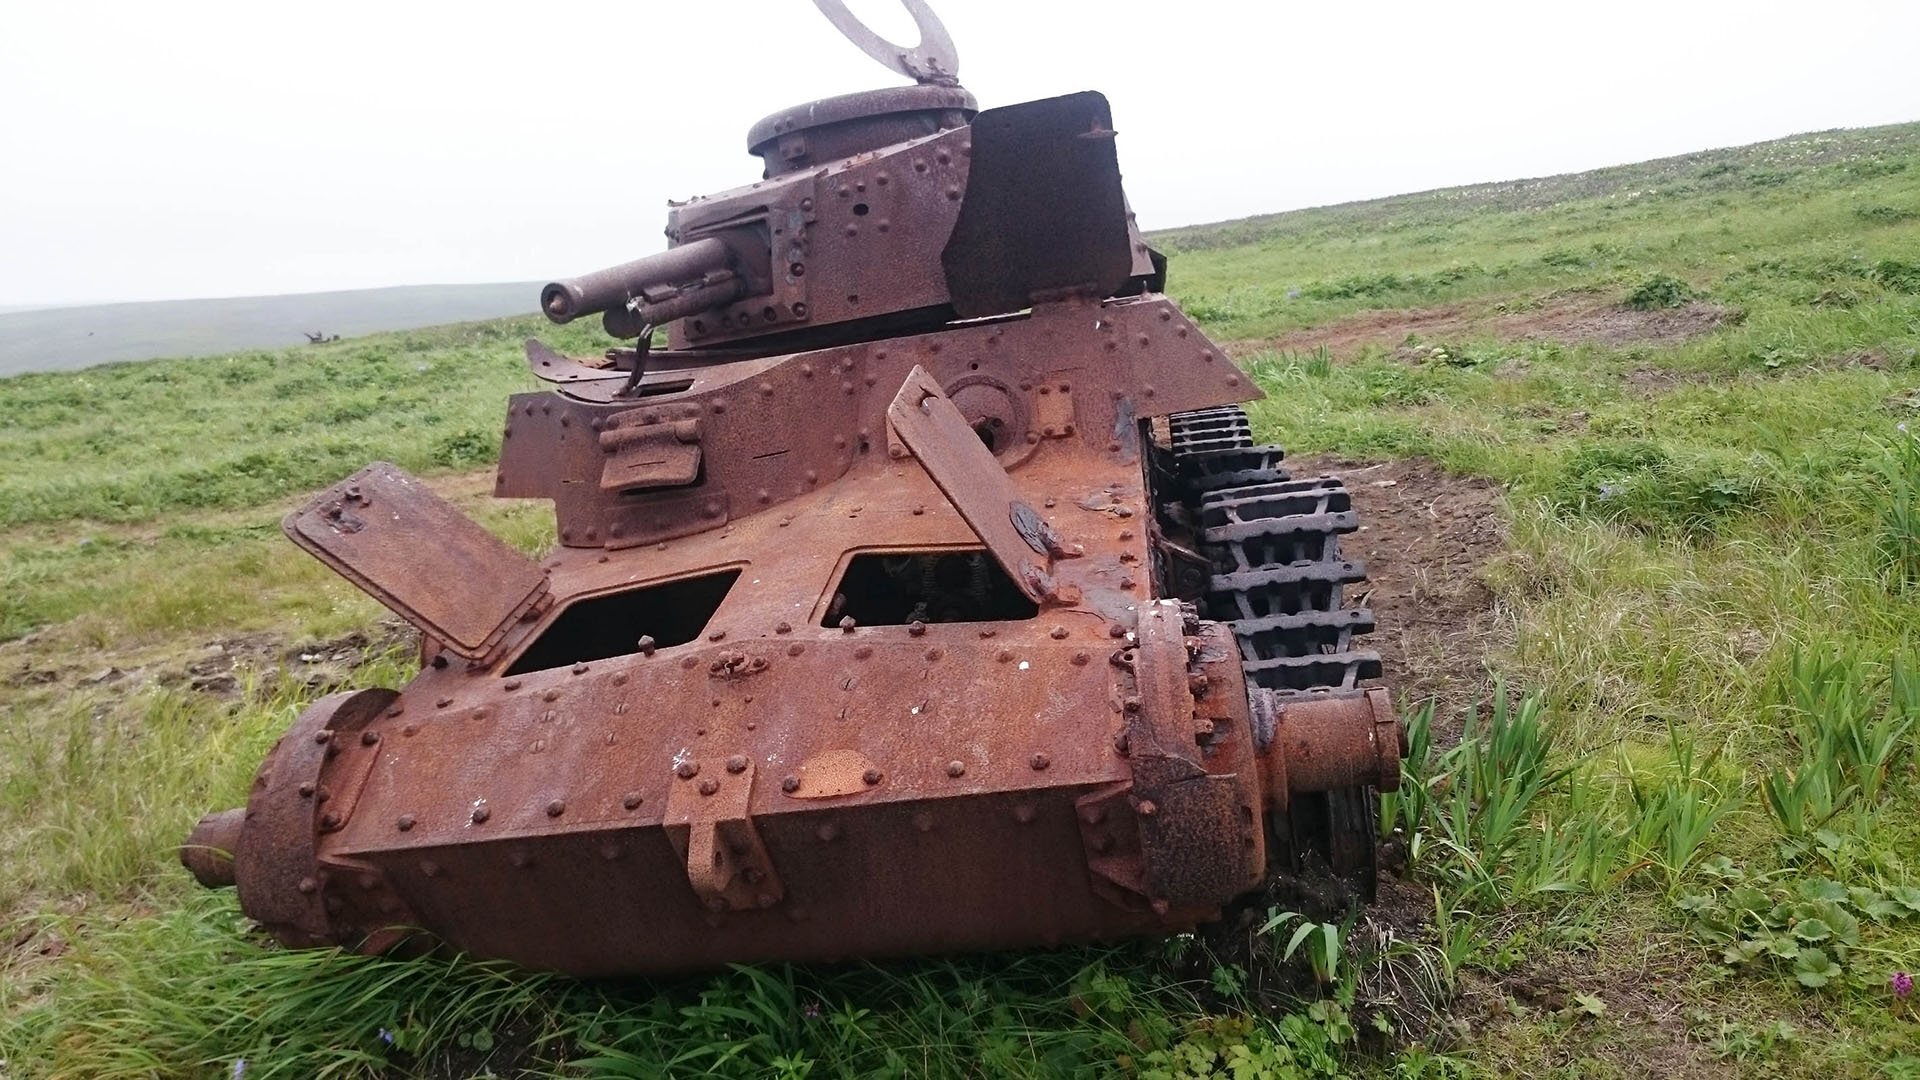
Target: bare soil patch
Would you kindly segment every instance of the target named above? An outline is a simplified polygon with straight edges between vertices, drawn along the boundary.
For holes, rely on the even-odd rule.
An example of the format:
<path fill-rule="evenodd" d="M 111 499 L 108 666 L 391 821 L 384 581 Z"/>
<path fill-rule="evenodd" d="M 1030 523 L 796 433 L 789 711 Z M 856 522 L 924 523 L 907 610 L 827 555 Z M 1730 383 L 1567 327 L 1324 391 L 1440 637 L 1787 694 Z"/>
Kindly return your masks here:
<path fill-rule="evenodd" d="M 1499 1060 L 1501 1070 L 1605 1068 L 1610 1075 L 1670 1077 L 1685 1080 L 1725 1077 L 1736 1072 L 1690 1032 L 1687 1012 L 1693 957 L 1653 943 L 1614 942 L 1605 957 L 1591 952 L 1559 953 L 1550 961 L 1527 961 L 1498 976 L 1469 976 L 1452 1010 L 1456 1025 L 1469 1027 L 1482 1047 L 1530 1046 L 1529 1051 Z M 1541 1013 L 1556 1015 L 1568 1026 L 1560 1038 L 1547 1046 L 1506 1038 L 1504 1030 Z"/>
<path fill-rule="evenodd" d="M 311 693 L 326 693 L 347 684 L 354 671 L 394 648 L 417 641 L 417 632 L 400 620 L 389 617 L 367 630 L 324 641 L 297 641 L 273 632 L 238 634 L 207 641 L 199 648 L 118 652 L 103 650 L 67 655 L 34 653 L 17 648 L 18 660 L 0 672 L 0 686 L 15 688 L 107 689 L 116 697 L 127 697 L 151 685 L 178 687 L 222 698 L 239 697 L 250 685 L 263 686 L 291 680 Z"/>
<path fill-rule="evenodd" d="M 1433 308 L 1366 312 L 1319 327 L 1300 330 L 1257 343 L 1259 347 L 1303 352 L 1323 348 L 1336 357 L 1349 357 L 1368 344 L 1392 349 L 1412 337 L 1429 341 L 1475 337 L 1599 344 L 1612 347 L 1636 344 L 1676 344 L 1738 320 L 1739 311 L 1700 300 L 1672 309 L 1644 311 L 1626 308 L 1587 292 L 1553 297 L 1535 304 L 1459 304 Z"/>
<path fill-rule="evenodd" d="M 1486 563 L 1505 549 L 1507 540 L 1498 484 L 1483 478 L 1457 476 L 1422 458 L 1366 464 L 1328 456 L 1288 459 L 1294 476 L 1333 475 L 1346 481 L 1361 522 L 1361 530 L 1342 539 L 1342 552 L 1362 559 L 1370 580 L 1349 594 L 1349 602 L 1373 609 L 1377 627 L 1369 643 L 1382 654 L 1385 680 L 1406 703 L 1436 699 L 1449 731 L 1458 731 L 1457 719 L 1485 695 L 1488 679 L 1485 658 L 1504 649 L 1511 639 L 1511 629 L 1479 573 Z"/>
<path fill-rule="evenodd" d="M 325 693 L 345 685 L 353 671 L 402 644 L 417 639 L 416 631 L 401 621 L 388 617 L 367 632 L 356 631 L 334 640 L 291 643 L 277 634 L 261 633 L 220 639 L 206 644 L 200 657 L 181 670 L 160 672 L 156 677 L 162 684 L 184 684 L 191 689 L 220 696 L 237 695 L 248 681 L 291 680 L 313 693 Z"/>

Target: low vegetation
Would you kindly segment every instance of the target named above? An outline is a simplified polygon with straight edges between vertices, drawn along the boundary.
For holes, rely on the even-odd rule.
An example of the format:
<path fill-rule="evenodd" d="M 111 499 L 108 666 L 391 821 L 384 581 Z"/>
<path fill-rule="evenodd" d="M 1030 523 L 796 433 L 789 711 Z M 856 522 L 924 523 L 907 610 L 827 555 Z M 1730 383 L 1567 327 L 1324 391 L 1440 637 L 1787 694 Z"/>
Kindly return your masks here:
<path fill-rule="evenodd" d="M 1814 136 L 1571 177 L 1471 188 L 1179 231 L 1166 237 L 1176 293 L 1246 364 L 1270 396 L 1251 410 L 1261 432 L 1304 452 L 1362 461 L 1417 457 L 1503 486 L 1506 549 L 1478 571 L 1502 627 L 1474 702 L 1404 700 L 1414 752 L 1381 824 L 1397 866 L 1375 910 L 1335 924 L 1276 907 L 1240 943 L 1210 938 L 837 969 L 752 968 L 664 985 L 574 982 L 456 958 L 406 962 L 269 948 L 225 896 L 191 886 L 170 851 L 201 809 L 238 800 L 259 756 L 318 685 L 390 685 L 407 677 L 408 654 L 373 606 L 280 541 L 274 520 L 294 498 L 378 456 L 426 473 L 518 546 L 539 550 L 551 524 L 542 507 L 484 503 L 503 393 L 531 386 L 516 355 L 530 322 L 467 325 L 267 354 L 131 365 L 0 381 L 10 425 L 0 436 L 0 891 L 0 1076 L 773 1075 L 1260 1077 L 1920 1076 L 1911 972 L 1920 961 L 1920 797 L 1914 751 L 1920 706 L 1920 330 L 1920 125 Z M 554 342 L 579 353 L 599 346 L 581 330 Z"/>

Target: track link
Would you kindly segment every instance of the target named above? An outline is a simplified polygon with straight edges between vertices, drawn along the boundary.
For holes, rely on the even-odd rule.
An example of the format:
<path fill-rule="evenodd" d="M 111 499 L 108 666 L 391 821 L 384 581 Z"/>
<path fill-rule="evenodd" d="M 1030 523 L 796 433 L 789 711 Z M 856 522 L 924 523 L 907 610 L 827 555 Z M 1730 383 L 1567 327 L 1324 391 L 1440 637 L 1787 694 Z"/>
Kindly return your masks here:
<path fill-rule="evenodd" d="M 1344 483 L 1333 477 L 1292 478 L 1282 466 L 1282 448 L 1254 444 L 1246 415 L 1238 405 L 1170 416 L 1169 449 L 1197 549 L 1210 562 L 1212 572 L 1199 606 L 1206 616 L 1227 623 L 1238 639 L 1249 684 L 1276 692 L 1281 698 L 1357 694 L 1362 681 L 1382 674 L 1378 653 L 1354 647 L 1354 637 L 1374 630 L 1372 612 L 1345 604 L 1345 587 L 1366 581 L 1363 565 L 1340 554 L 1340 536 L 1356 531 L 1359 523 Z M 1301 875 L 1334 877 L 1349 903 L 1370 899 L 1374 893 L 1378 794 L 1368 787 L 1294 797 L 1285 820 L 1271 822 L 1277 863 Z"/>

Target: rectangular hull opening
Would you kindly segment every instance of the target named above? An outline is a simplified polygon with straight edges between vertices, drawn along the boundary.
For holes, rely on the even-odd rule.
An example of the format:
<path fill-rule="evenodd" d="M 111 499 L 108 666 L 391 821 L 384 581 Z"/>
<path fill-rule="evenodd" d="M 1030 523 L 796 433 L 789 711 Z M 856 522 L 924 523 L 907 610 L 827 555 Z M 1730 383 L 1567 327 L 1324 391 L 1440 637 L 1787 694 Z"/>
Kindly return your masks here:
<path fill-rule="evenodd" d="M 656 647 L 665 648 L 697 640 L 740 575 L 738 568 L 573 601 L 522 653 L 503 674 L 512 675 L 637 653 L 641 637 L 651 637 Z"/>
<path fill-rule="evenodd" d="M 1039 611 L 984 549 L 940 552 L 865 553 L 854 556 L 833 593 L 821 625 L 833 626 L 849 615 L 861 626 L 927 623 L 1012 621 L 1035 618 Z"/>

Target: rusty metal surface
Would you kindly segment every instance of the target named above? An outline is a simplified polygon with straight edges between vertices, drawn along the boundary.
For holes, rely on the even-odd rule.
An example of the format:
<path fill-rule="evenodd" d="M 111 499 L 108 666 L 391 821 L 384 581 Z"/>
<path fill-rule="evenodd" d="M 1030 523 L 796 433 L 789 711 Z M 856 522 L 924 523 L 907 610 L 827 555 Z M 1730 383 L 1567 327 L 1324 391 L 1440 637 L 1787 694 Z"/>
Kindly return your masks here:
<path fill-rule="evenodd" d="M 245 810 L 239 808 L 204 814 L 179 850 L 181 863 L 203 887 L 231 887 L 237 884 L 234 862 L 234 852 L 238 845 L 245 823 Z"/>
<path fill-rule="evenodd" d="M 1373 687 L 1358 695 L 1303 698 L 1255 688 L 1250 695 L 1257 736 L 1255 742 L 1266 777 L 1266 795 L 1273 810 L 1285 811 L 1290 795 L 1369 787 L 1382 791 L 1398 790 L 1401 778 L 1400 760 L 1406 752 L 1401 724 L 1385 688 Z M 1257 737 L 1262 726 L 1271 734 L 1265 738 Z"/>
<path fill-rule="evenodd" d="M 371 466 L 286 519 L 288 536 L 425 630 L 429 663 L 404 688 L 333 695 L 306 709 L 262 765 L 245 808 L 204 817 L 180 857 L 204 885 L 237 884 L 243 908 L 285 943 L 387 951 L 441 942 L 474 954 L 585 975 L 685 972 L 741 962 L 820 961 L 1087 941 L 1192 928 L 1259 886 L 1270 869 L 1267 822 L 1309 801 L 1397 783 L 1399 730 L 1386 694 L 1279 697 L 1251 685 L 1236 633 L 1186 605 L 1206 582 L 1202 507 L 1154 437 L 1169 417 L 1260 397 L 1260 391 L 1157 288 L 1164 269 L 1126 213 L 1105 99 L 1086 93 L 982 114 L 951 78 L 958 60 L 923 3 L 908 0 L 924 41 L 910 50 L 850 31 L 862 48 L 923 84 L 825 100 L 769 116 L 749 133 L 764 179 L 672 208 L 668 252 L 547 288 L 541 308 L 558 322 L 600 310 L 618 335 L 667 321 L 667 347 L 574 360 L 529 341 L 529 368 L 551 388 L 510 398 L 495 495 L 553 500 L 560 546 L 539 565 L 513 553 L 390 465 Z M 846 30 L 844 6 L 819 3 Z"/>
<path fill-rule="evenodd" d="M 969 127 L 972 146 L 969 181 L 961 212 L 940 256 L 955 312 L 966 318 L 1017 310 L 1043 298 L 1071 290 L 1106 296 L 1118 294 L 1135 269 L 1128 212 L 1121 186 L 1112 121 L 1106 98 L 1095 92 L 1084 92 L 983 111 Z"/>
<path fill-rule="evenodd" d="M 284 518 L 283 531 L 298 545 L 461 657 L 482 660 L 503 642 L 507 632 L 544 600 L 549 586 L 543 571 L 395 465 L 375 462 Z"/>
<path fill-rule="evenodd" d="M 698 478 L 701 464 L 700 421 L 695 419 L 660 422 L 619 423 L 620 417 L 615 415 L 601 431 L 599 441 L 604 457 L 599 487 L 605 492 L 622 492 L 687 486 Z"/>
<path fill-rule="evenodd" d="M 707 238 L 621 265 L 546 285 L 541 292 L 540 307 L 550 320 L 560 323 L 626 305 L 629 301 L 661 299 L 687 285 L 705 282 L 709 276 L 727 269 L 734 256 L 728 245 L 716 238 Z"/>
<path fill-rule="evenodd" d="M 1154 903 L 1222 904 L 1258 886 L 1265 868 L 1259 780 L 1244 705 L 1205 717 L 1197 708 L 1196 692 L 1212 688 L 1200 662 L 1207 643 L 1201 635 L 1221 629 L 1202 625 L 1189 607 L 1165 598 L 1145 605 L 1139 615 L 1135 646 L 1121 657 L 1134 676 L 1130 694 L 1124 700 L 1126 743 L 1134 779 L 1128 805 L 1138 817 L 1145 886 Z M 1218 650 L 1222 659 L 1235 656 L 1230 650 Z"/>
<path fill-rule="evenodd" d="M 1069 599 L 1056 586 L 1051 571 L 1054 558 L 1081 554 L 1080 549 L 1067 547 L 1054 529 L 1016 489 L 1010 477 L 969 423 L 922 367 L 913 367 L 888 409 L 889 424 L 905 444 L 905 450 L 925 469 L 945 496 L 1016 585 L 1035 602 L 1051 603 Z"/>
<path fill-rule="evenodd" d="M 692 367 L 651 366 L 638 401 L 619 397 L 620 384 L 610 380 L 568 384 L 561 393 L 517 394 L 510 403 L 495 494 L 554 499 L 561 542 L 568 547 L 626 546 L 721 528 L 740 515 L 774 508 L 832 483 L 887 452 L 887 408 L 913 366 L 921 366 L 948 391 L 970 423 L 997 419 L 995 457 L 1016 470 L 1042 460 L 1087 453 L 1103 471 L 1120 466 L 1137 475 L 1140 420 L 1263 395 L 1167 298 L 1150 296 L 1105 302 L 1070 298 L 1039 306 L 1028 315 L 808 352 Z M 705 479 L 699 487 L 609 501 L 598 492 L 605 454 L 598 437 L 617 413 L 625 424 L 700 420 Z"/>
<path fill-rule="evenodd" d="M 327 877 L 318 859 L 319 848 L 328 836 L 339 831 L 353 815 L 365 769 L 349 764 L 342 768 L 327 767 L 400 697 L 392 690 L 343 691 L 320 699 L 304 710 L 272 750 L 256 775 L 244 814 L 245 827 L 232 840 L 237 883 L 243 909 L 285 944 L 297 946 L 326 944 L 341 940 L 340 929 L 330 917 L 323 892 Z"/>

